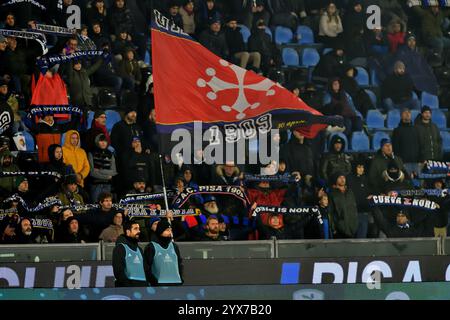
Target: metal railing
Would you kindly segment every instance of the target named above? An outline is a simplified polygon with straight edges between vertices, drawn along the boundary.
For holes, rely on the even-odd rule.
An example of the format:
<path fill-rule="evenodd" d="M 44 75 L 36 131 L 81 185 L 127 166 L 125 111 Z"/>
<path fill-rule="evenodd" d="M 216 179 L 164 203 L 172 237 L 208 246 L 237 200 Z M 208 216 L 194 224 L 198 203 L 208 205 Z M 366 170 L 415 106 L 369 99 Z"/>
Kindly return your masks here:
<path fill-rule="evenodd" d="M 202 242 L 177 242 L 183 259 L 218 259 L 247 258 L 266 259 L 270 258 L 335 257 L 361 257 L 384 256 L 415 256 L 446 255 L 446 247 L 450 246 L 450 237 L 448 238 L 413 238 L 391 239 L 353 239 L 331 240 L 278 240 L 252 241 Z M 85 261 L 111 260 L 114 243 L 99 242 L 86 244 L 66 244 L 0 245 L 0 263 L 23 262 Z M 145 247 L 148 243 L 140 243 L 141 248 Z"/>

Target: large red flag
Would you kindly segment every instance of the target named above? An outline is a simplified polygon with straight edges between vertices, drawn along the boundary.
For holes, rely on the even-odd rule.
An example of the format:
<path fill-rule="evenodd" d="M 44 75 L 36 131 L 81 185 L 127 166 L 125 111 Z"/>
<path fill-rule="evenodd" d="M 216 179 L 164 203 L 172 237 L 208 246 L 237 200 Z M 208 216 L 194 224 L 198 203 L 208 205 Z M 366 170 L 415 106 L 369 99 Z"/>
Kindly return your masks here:
<path fill-rule="evenodd" d="M 288 90 L 271 80 L 226 61 L 211 52 L 170 22 L 166 17 L 155 11 L 155 20 L 152 24 L 152 58 L 156 115 L 156 120 L 159 132 L 167 134 L 180 127 L 191 128 L 194 121 L 200 121 L 209 125 L 227 125 L 234 124 L 238 126 L 244 122 L 253 119 L 257 124 L 259 119 L 269 119 L 271 128 L 278 129 L 284 129 L 295 128 L 308 138 L 312 138 L 329 124 L 336 124 L 336 118 L 323 116 L 320 112 L 310 107 Z"/>

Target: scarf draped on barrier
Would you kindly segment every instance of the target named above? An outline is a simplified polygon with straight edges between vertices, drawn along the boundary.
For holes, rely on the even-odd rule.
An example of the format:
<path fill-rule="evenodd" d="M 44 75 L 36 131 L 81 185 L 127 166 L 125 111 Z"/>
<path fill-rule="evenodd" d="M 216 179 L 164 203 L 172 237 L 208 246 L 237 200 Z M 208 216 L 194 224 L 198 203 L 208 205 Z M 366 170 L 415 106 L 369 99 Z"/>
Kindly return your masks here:
<path fill-rule="evenodd" d="M 47 41 L 45 35 L 41 33 L 37 32 L 33 32 L 25 31 L 14 30 L 0 29 L 0 34 L 6 37 L 11 36 L 13 37 L 26 39 L 33 40 L 37 41 L 40 45 L 42 49 L 43 55 L 45 55 L 48 51 L 48 49 L 46 45 Z"/>
<path fill-rule="evenodd" d="M 251 174 L 247 174 L 247 172 L 244 176 L 244 181 L 247 182 L 276 182 L 289 183 L 293 183 L 297 182 L 296 177 L 297 176 L 287 174 L 281 175 L 278 174 L 274 175 L 269 175 Z"/>
<path fill-rule="evenodd" d="M 311 215 L 316 217 L 320 224 L 323 224 L 322 216 L 318 207 L 316 206 L 307 206 L 291 208 L 287 207 L 265 206 L 257 206 L 251 215 L 254 217 L 261 213 L 269 213 L 287 215 L 285 214 L 306 215 Z"/>
<path fill-rule="evenodd" d="M 27 3 L 31 4 L 44 11 L 48 10 L 47 9 L 46 7 L 35 0 L 11 0 L 1 5 L 4 7 L 5 6 L 11 6 L 17 4 Z"/>
<path fill-rule="evenodd" d="M 85 59 L 97 57 L 101 57 L 105 60 L 108 60 L 112 57 L 109 53 L 102 50 L 88 50 L 84 51 L 77 51 L 71 54 L 67 55 L 59 55 L 57 54 L 47 55 L 37 59 L 37 64 L 43 75 L 46 71 L 55 65 L 70 62 L 74 60 Z"/>
<path fill-rule="evenodd" d="M 193 195 L 210 194 L 215 194 L 230 195 L 235 197 L 244 202 L 244 205 L 248 205 L 249 201 L 245 193 L 241 188 L 237 186 L 217 185 L 210 185 L 206 186 L 198 186 L 198 188 L 185 188 L 185 190 L 177 196 L 173 202 L 174 207 L 178 208 L 185 204 L 188 199 Z"/>
<path fill-rule="evenodd" d="M 449 194 L 448 189 L 415 189 L 411 190 L 403 190 L 395 191 L 395 193 L 401 196 L 406 197 L 417 197 L 430 196 L 441 197 L 445 197 Z"/>
<path fill-rule="evenodd" d="M 429 211 L 433 211 L 440 208 L 438 204 L 430 200 L 426 199 L 415 199 L 400 197 L 395 197 L 380 195 L 374 196 L 369 200 L 369 206 L 392 206 L 399 207 L 407 209 L 407 208 L 414 209 L 420 209 Z"/>

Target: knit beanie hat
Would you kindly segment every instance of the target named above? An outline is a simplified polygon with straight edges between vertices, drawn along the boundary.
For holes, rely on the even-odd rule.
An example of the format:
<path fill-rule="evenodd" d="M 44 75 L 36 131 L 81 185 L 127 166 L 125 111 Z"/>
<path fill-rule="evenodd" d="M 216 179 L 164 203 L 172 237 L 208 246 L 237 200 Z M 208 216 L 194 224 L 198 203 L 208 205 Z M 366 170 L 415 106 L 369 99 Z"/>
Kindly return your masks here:
<path fill-rule="evenodd" d="M 169 228 L 171 228 L 171 224 L 169 222 L 167 218 L 161 218 L 161 219 L 158 223 L 156 230 L 156 235 L 161 236 L 164 231 Z"/>

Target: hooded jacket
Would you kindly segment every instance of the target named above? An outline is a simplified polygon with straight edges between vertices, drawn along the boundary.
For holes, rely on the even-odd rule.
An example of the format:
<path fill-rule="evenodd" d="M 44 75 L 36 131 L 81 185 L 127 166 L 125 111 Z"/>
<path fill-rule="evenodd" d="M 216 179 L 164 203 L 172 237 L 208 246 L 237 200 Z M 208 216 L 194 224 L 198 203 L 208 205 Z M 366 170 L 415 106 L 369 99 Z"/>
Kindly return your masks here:
<path fill-rule="evenodd" d="M 54 154 L 57 147 L 62 147 L 58 144 L 53 144 L 48 147 L 48 154 L 49 162 L 43 165 L 42 166 L 44 171 L 56 172 L 61 175 L 61 179 L 52 176 L 44 177 L 40 179 L 44 191 L 41 190 L 41 192 L 44 197 L 49 196 L 56 195 L 59 191 L 62 183 L 68 175 L 76 175 L 71 165 L 66 165 L 61 157 L 61 159 L 56 161 Z"/>
<path fill-rule="evenodd" d="M 233 176 L 229 177 L 225 175 L 224 167 L 226 167 L 223 165 L 218 165 L 216 168 L 215 175 L 213 178 L 213 184 L 220 185 L 239 185 L 240 181 L 239 179 L 240 171 L 238 167 L 234 168 Z"/>
<path fill-rule="evenodd" d="M 78 135 L 79 140 L 80 136 L 78 132 L 74 130 L 70 130 L 66 132 L 66 137 L 63 148 L 63 155 L 64 163 L 71 165 L 76 173 L 81 175 L 83 179 L 80 184 L 83 188 L 84 184 L 84 179 L 88 176 L 90 171 L 90 167 L 88 159 L 86 153 L 80 146 L 80 140 L 79 141 L 77 146 L 72 146 L 70 142 L 70 138 L 72 134 Z"/>
<path fill-rule="evenodd" d="M 55 122 L 50 124 L 46 122 L 42 119 L 40 119 L 37 126 L 37 131 L 35 135 L 36 139 L 36 144 L 38 152 L 38 158 L 40 163 L 45 163 L 49 162 L 48 149 L 50 145 L 57 144 L 61 143 L 61 133 L 60 129 Z"/>
<path fill-rule="evenodd" d="M 334 145 L 340 136 L 335 135 L 331 140 L 329 146 L 329 152 L 325 156 L 321 168 L 321 174 L 323 178 L 327 181 L 337 173 L 339 172 L 347 175 L 351 173 L 351 162 L 353 161 L 353 157 L 344 153 L 345 147 L 345 142 L 341 137 L 342 143 L 342 149 L 338 152 L 334 150 Z"/>
<path fill-rule="evenodd" d="M 85 134 L 83 135 L 82 144 L 83 148 L 88 152 L 92 151 L 96 148 L 96 144 L 95 139 L 99 134 L 103 134 L 105 135 L 107 139 L 109 144 L 111 144 L 111 140 L 110 136 L 106 127 L 101 125 L 94 119 L 92 119 L 91 126 L 91 128 L 87 130 Z"/>
<path fill-rule="evenodd" d="M 369 180 L 370 186 L 372 190 L 375 194 L 380 194 L 384 191 L 385 185 L 385 180 L 383 177 L 383 172 L 387 170 L 390 161 L 394 161 L 399 169 L 403 172 L 406 172 L 403 163 L 402 159 L 394 154 L 390 157 L 389 157 L 382 153 L 381 148 L 376 154 L 371 163 L 369 173 Z"/>
<path fill-rule="evenodd" d="M 125 235 L 120 235 L 117 239 L 115 248 L 113 250 L 112 263 L 114 275 L 116 279 L 115 284 L 116 287 L 144 287 L 148 286 L 147 281 L 142 281 L 132 280 L 128 279 L 125 272 L 126 268 L 125 255 L 126 252 L 123 244 L 127 245 L 130 249 L 134 251 L 139 250 L 144 257 L 143 252 L 139 246 L 137 240 L 130 238 Z"/>

